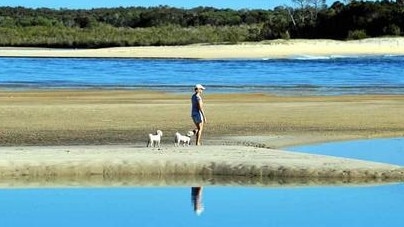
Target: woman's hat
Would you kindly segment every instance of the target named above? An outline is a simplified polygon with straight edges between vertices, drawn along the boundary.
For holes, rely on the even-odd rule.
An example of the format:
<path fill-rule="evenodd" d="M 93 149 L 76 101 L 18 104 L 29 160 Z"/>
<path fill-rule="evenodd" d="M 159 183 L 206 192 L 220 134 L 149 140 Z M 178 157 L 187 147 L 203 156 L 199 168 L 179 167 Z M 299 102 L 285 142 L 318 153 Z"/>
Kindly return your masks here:
<path fill-rule="evenodd" d="M 196 84 L 195 87 L 196 89 L 200 89 L 205 90 L 205 87 L 200 84 Z"/>

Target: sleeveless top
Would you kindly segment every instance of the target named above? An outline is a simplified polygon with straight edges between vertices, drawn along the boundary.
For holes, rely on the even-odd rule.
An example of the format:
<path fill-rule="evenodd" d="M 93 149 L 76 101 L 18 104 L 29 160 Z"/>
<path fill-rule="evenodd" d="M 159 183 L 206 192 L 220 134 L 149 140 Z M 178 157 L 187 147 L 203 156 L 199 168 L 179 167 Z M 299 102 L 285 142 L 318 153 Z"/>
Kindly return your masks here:
<path fill-rule="evenodd" d="M 193 94 L 191 99 L 192 105 L 192 109 L 191 114 L 192 116 L 196 115 L 201 114 L 199 109 L 198 106 L 199 101 L 203 101 L 202 100 L 201 96 L 195 93 L 196 94 Z"/>

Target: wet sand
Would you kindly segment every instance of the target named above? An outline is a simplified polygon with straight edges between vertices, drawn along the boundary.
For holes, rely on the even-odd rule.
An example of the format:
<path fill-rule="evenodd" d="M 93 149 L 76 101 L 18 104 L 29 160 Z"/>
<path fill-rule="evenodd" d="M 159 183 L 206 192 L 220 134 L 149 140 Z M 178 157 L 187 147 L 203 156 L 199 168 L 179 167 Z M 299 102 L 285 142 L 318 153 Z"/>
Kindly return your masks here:
<path fill-rule="evenodd" d="M 167 94 L 159 92 L 127 90 L 80 90 L 36 91 L 0 91 L 0 113 L 3 120 L 0 123 L 1 134 L 0 143 L 4 146 L 40 145 L 62 145 L 131 144 L 145 146 L 147 134 L 155 132 L 158 128 L 164 132 L 162 144 L 172 145 L 175 132 L 185 133 L 194 128 L 190 115 L 190 95 Z M 204 145 L 251 145 L 274 148 L 285 146 L 327 141 L 363 138 L 403 136 L 404 96 L 341 96 L 281 97 L 262 94 L 214 94 L 204 93 L 208 120 L 203 139 Z"/>
<path fill-rule="evenodd" d="M 194 127 L 189 115 L 189 95 L 167 94 L 158 92 L 121 90 L 37 91 L 0 91 L 0 144 L 0 174 L 1 186 L 24 182 L 52 182 L 70 178 L 74 182 L 95 177 L 103 184 L 121 179 L 134 183 L 142 179 L 165 179 L 169 176 L 185 176 L 174 184 L 185 184 L 181 179 L 187 179 L 191 182 L 205 182 L 220 177 L 242 177 L 249 179 L 276 179 L 309 179 L 316 182 L 326 179 L 331 181 L 348 182 L 356 180 L 365 181 L 403 181 L 404 169 L 398 166 L 331 157 L 296 153 L 278 150 L 285 146 L 319 142 L 365 138 L 396 137 L 404 136 L 404 96 L 326 96 L 304 97 L 280 97 L 262 94 L 204 94 L 208 119 L 203 139 L 203 146 L 174 147 L 174 132 L 184 133 Z M 163 130 L 162 149 L 146 148 L 147 134 L 158 130 Z"/>

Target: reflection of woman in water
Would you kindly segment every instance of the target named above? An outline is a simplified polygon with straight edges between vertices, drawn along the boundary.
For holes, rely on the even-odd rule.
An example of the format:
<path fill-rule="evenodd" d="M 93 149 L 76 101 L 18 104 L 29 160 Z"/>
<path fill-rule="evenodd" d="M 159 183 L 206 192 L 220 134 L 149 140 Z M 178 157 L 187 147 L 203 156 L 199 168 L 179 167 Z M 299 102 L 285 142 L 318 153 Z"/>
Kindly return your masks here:
<path fill-rule="evenodd" d="M 193 206 L 193 209 L 196 214 L 199 215 L 203 212 L 204 208 L 202 202 L 202 187 L 192 187 L 191 190 L 191 198 Z"/>

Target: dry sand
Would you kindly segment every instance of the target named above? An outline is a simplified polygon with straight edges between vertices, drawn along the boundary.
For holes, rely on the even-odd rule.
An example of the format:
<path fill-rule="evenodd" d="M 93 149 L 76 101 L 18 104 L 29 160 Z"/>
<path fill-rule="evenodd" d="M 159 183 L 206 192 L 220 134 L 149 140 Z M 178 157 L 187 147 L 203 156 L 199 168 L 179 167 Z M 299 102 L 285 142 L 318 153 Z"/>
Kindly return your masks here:
<path fill-rule="evenodd" d="M 14 48 L 0 47 L 0 56 L 13 57 L 101 57 L 152 58 L 192 58 L 203 59 L 236 58 L 285 58 L 309 55 L 310 56 L 315 56 L 364 55 L 404 55 L 404 37 L 398 37 L 396 38 L 374 38 L 361 40 L 351 41 L 319 40 L 278 40 L 255 43 L 242 43 L 234 45 L 200 45 L 149 47 L 132 47 L 93 49 L 57 49 L 35 48 Z"/>
<path fill-rule="evenodd" d="M 167 94 L 148 91 L 109 91 L 88 90 L 84 91 L 0 91 L 0 144 L 0 183 L 5 187 L 48 185 L 84 184 L 91 185 L 122 185 L 167 184 L 172 185 L 244 183 L 251 184 L 316 183 L 375 182 L 404 180 L 404 168 L 398 166 L 330 157 L 292 153 L 278 150 L 284 146 L 347 139 L 404 136 L 404 96 L 279 97 L 261 94 L 204 94 L 208 119 L 202 147 L 195 146 L 175 148 L 173 144 L 175 131 L 183 133 L 194 127 L 189 116 L 189 95 Z M 163 131 L 162 149 L 146 148 L 146 135 L 158 129 Z M 237 177 L 234 181 L 227 177 Z"/>

